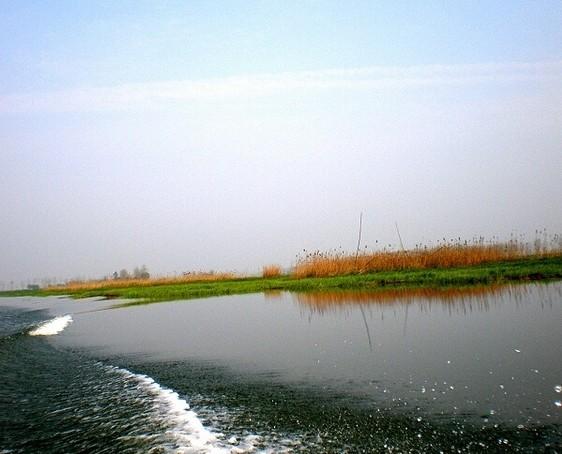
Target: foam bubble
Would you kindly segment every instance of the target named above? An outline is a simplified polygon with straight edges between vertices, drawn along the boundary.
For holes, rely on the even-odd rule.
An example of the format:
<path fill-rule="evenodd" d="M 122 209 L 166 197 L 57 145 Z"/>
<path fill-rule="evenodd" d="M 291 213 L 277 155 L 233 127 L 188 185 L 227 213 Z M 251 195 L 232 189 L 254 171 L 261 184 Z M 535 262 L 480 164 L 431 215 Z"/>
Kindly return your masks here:
<path fill-rule="evenodd" d="M 45 336 L 56 335 L 62 331 L 73 321 L 71 315 L 64 315 L 44 322 L 35 328 L 29 331 L 29 335 L 36 336 Z"/>

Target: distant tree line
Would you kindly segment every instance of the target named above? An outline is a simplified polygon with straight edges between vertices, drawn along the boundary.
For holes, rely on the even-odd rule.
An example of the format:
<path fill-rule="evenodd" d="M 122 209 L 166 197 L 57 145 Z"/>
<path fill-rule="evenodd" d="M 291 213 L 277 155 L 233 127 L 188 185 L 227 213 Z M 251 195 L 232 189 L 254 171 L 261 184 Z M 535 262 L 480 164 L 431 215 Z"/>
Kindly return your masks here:
<path fill-rule="evenodd" d="M 112 278 L 116 280 L 139 279 L 146 279 L 150 278 L 150 274 L 145 264 L 140 267 L 135 267 L 131 273 L 126 269 L 122 269 L 118 272 L 116 271 L 112 273 Z"/>

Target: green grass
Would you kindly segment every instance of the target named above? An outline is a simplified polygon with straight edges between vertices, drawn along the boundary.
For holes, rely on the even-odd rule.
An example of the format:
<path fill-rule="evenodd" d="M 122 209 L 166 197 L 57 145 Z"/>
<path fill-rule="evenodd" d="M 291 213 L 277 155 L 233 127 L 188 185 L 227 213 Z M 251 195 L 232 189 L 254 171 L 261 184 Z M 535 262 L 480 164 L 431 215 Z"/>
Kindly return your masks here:
<path fill-rule="evenodd" d="M 34 296 L 67 295 L 75 298 L 98 297 L 136 300 L 127 304 L 144 304 L 154 302 L 191 299 L 225 295 L 254 293 L 274 290 L 297 291 L 316 291 L 342 289 L 373 290 L 382 288 L 421 287 L 447 287 L 505 283 L 521 281 L 562 279 L 562 256 L 542 258 L 532 258 L 468 267 L 442 269 L 393 271 L 330 277 L 298 279 L 286 276 L 274 278 L 242 278 L 219 281 L 212 281 L 115 288 L 108 287 L 85 291 L 71 291 L 67 289 L 0 292 L 0 296 Z"/>

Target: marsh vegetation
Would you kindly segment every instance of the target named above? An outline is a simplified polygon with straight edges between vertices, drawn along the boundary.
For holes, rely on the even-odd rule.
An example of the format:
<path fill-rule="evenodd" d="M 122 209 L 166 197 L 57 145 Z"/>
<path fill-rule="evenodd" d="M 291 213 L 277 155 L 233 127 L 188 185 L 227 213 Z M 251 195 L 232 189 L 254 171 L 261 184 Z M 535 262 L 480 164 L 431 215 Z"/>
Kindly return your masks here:
<path fill-rule="evenodd" d="M 387 271 L 434 269 L 443 269 L 473 266 L 518 260 L 529 258 L 541 258 L 562 256 L 562 237 L 558 235 L 549 236 L 542 230 L 531 244 L 513 236 L 508 242 L 500 242 L 493 239 L 488 241 L 481 237 L 467 241 L 460 238 L 452 239 L 443 239 L 433 246 L 418 244 L 412 249 L 393 250 L 390 244 L 381 250 L 370 252 L 357 250 L 354 254 L 340 250 L 305 252 L 297 257 L 297 261 L 292 274 L 296 278 L 330 276 Z"/>
<path fill-rule="evenodd" d="M 24 295 L 70 295 L 77 298 L 86 297 L 95 297 L 135 299 L 144 302 L 165 301 L 278 290 L 301 291 L 344 289 L 410 288 L 415 287 L 426 288 L 498 284 L 516 281 L 562 279 L 562 239 L 559 235 L 549 236 L 544 234 L 530 244 L 513 238 L 509 242 L 485 241 L 482 237 L 469 242 L 459 240 L 444 240 L 433 246 L 416 245 L 412 250 L 394 250 L 390 248 L 369 252 L 365 250 L 352 253 L 335 250 L 324 252 L 318 251 L 297 256 L 295 265 L 286 272 L 277 264 L 263 266 L 261 276 L 246 276 L 231 272 L 189 272 L 178 276 L 134 278 L 130 276 L 124 279 L 107 278 L 96 280 L 73 280 L 61 285 L 40 289 L 0 293 L 5 296 Z"/>

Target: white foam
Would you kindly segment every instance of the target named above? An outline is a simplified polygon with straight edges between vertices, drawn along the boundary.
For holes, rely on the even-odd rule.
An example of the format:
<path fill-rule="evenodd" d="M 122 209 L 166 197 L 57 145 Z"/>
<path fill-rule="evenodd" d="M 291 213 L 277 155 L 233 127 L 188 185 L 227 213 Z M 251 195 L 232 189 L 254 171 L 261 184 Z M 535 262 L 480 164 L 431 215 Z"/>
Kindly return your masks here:
<path fill-rule="evenodd" d="M 233 436 L 226 442 L 224 434 L 215 433 L 206 428 L 195 412 L 191 410 L 187 402 L 178 395 L 175 391 L 161 386 L 151 378 L 142 374 L 135 374 L 127 370 L 109 366 L 111 370 L 118 373 L 128 380 L 133 380 L 146 393 L 152 397 L 153 403 L 154 416 L 165 421 L 169 427 L 166 432 L 166 438 L 171 439 L 175 446 L 173 452 L 185 454 L 190 453 L 236 453 L 255 452 L 260 436 L 250 435 L 239 441 Z"/>
<path fill-rule="evenodd" d="M 30 331 L 29 330 L 29 335 L 36 336 L 45 336 L 56 335 L 62 331 L 73 321 L 71 315 L 63 315 L 65 316 L 60 316 L 42 323 L 38 326 Z"/>

